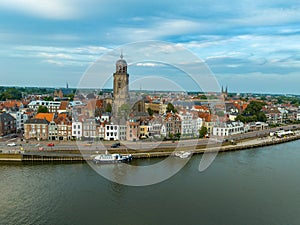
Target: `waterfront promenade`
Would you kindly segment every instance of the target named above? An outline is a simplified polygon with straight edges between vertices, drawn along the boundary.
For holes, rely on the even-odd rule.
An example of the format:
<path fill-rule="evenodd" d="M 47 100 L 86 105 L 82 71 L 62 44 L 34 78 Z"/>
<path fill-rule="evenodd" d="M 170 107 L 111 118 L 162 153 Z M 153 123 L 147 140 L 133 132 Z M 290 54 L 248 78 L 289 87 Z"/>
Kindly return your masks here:
<path fill-rule="evenodd" d="M 239 139 L 239 141 L 230 142 L 230 141 L 217 142 L 205 140 L 200 141 L 194 140 L 182 140 L 179 142 L 167 142 L 155 147 L 155 143 L 143 144 L 144 148 L 137 149 L 138 143 L 134 148 L 130 148 L 123 146 L 114 149 L 107 147 L 110 153 L 132 154 L 134 158 L 165 157 L 167 157 L 174 154 L 174 151 L 188 151 L 194 154 L 202 154 L 206 152 L 219 152 L 234 151 L 254 148 L 283 143 L 300 139 L 300 131 L 295 131 L 295 135 L 280 138 L 268 136 L 270 135 L 258 137 L 252 134 L 252 137 L 245 139 Z M 83 144 L 78 146 L 75 142 L 73 146 L 62 146 L 54 148 L 49 148 L 45 150 L 34 150 L 30 148 L 20 147 L 12 149 L 10 148 L 5 148 L 0 155 L 0 161 L 45 161 L 73 161 L 71 162 L 80 161 L 91 160 L 95 154 L 104 152 L 107 146 L 96 146 Z"/>

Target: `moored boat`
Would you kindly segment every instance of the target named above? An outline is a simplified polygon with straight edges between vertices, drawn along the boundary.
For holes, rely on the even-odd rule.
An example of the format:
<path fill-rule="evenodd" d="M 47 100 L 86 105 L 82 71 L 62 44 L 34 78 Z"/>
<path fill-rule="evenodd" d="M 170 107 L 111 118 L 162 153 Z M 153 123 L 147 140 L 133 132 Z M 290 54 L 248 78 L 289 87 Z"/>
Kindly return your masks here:
<path fill-rule="evenodd" d="M 175 156 L 184 159 L 182 158 L 187 158 L 193 153 L 186 151 L 177 151 L 179 152 L 175 152 L 174 155 Z"/>
<path fill-rule="evenodd" d="M 105 153 L 107 154 L 101 154 L 97 155 L 93 158 L 93 162 L 98 163 L 115 163 L 124 162 L 128 162 L 132 160 L 132 156 L 131 154 L 127 155 L 115 154 L 111 154 Z"/>

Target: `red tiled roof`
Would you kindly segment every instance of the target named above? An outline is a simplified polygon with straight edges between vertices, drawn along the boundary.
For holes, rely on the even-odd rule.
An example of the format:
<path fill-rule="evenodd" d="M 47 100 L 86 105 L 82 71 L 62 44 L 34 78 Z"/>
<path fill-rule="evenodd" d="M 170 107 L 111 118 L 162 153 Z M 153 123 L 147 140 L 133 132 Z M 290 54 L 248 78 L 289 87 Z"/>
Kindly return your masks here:
<path fill-rule="evenodd" d="M 33 118 L 38 119 L 45 119 L 49 122 L 53 121 L 54 117 L 55 114 L 53 113 L 39 113 Z"/>
<path fill-rule="evenodd" d="M 66 110 L 69 103 L 69 101 L 61 101 L 61 103 L 59 109 L 60 110 Z"/>

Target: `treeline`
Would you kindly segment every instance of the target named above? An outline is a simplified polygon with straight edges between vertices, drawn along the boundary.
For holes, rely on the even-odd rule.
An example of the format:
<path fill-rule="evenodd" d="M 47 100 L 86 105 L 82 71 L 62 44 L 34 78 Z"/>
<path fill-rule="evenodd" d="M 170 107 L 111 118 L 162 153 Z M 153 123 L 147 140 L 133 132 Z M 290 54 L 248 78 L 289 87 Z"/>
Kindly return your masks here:
<path fill-rule="evenodd" d="M 0 86 L 0 101 L 2 101 L 14 99 L 19 100 L 22 98 L 22 94 L 25 95 L 38 94 L 36 95 L 50 94 L 55 93 L 53 92 L 57 89 L 53 88 L 48 88 L 30 87 L 8 87 Z M 67 96 L 68 97 L 74 97 L 74 94 L 72 94 L 76 91 L 72 89 L 72 93 Z"/>
<path fill-rule="evenodd" d="M 267 118 L 265 114 L 262 110 L 262 107 L 267 103 L 255 101 L 251 101 L 245 110 L 244 110 L 242 114 L 240 114 L 236 117 L 236 121 L 240 121 L 244 123 L 254 122 L 258 121 L 262 122 L 266 122 L 267 120 Z"/>

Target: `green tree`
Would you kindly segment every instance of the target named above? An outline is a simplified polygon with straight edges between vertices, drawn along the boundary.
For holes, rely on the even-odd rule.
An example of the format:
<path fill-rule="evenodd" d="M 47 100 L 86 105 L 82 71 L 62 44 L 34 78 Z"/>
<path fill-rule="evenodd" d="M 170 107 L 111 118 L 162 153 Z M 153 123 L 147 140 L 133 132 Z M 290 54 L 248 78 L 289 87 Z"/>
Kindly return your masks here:
<path fill-rule="evenodd" d="M 176 133 L 175 135 L 176 139 L 178 139 L 179 140 L 181 136 L 181 133 Z"/>
<path fill-rule="evenodd" d="M 48 96 L 43 99 L 45 101 L 53 101 L 54 100 L 52 96 Z"/>
<path fill-rule="evenodd" d="M 199 138 L 204 138 L 207 133 L 207 128 L 204 126 L 203 125 L 199 131 Z"/>
<path fill-rule="evenodd" d="M 254 122 L 257 121 L 266 122 L 267 120 L 266 116 L 264 112 L 262 112 L 262 107 L 266 104 L 263 102 L 251 101 L 247 107 L 244 111 L 243 114 L 238 115 L 235 120 L 238 121 L 240 121 L 244 123 Z"/>
<path fill-rule="evenodd" d="M 70 101 L 74 101 L 74 98 L 75 94 L 73 93 L 70 94 L 65 97 L 68 97 Z"/>
<path fill-rule="evenodd" d="M 112 106 L 109 102 L 106 107 L 105 112 L 110 113 L 112 112 Z"/>
<path fill-rule="evenodd" d="M 47 107 L 45 106 L 39 106 L 37 112 L 38 113 L 48 113 L 49 112 Z"/>
<path fill-rule="evenodd" d="M 177 112 L 177 111 L 172 103 L 168 103 L 166 110 L 167 113 L 172 111 L 173 113 Z"/>
<path fill-rule="evenodd" d="M 151 108 L 148 108 L 147 110 L 149 115 L 152 116 L 153 116 L 154 112 Z"/>

